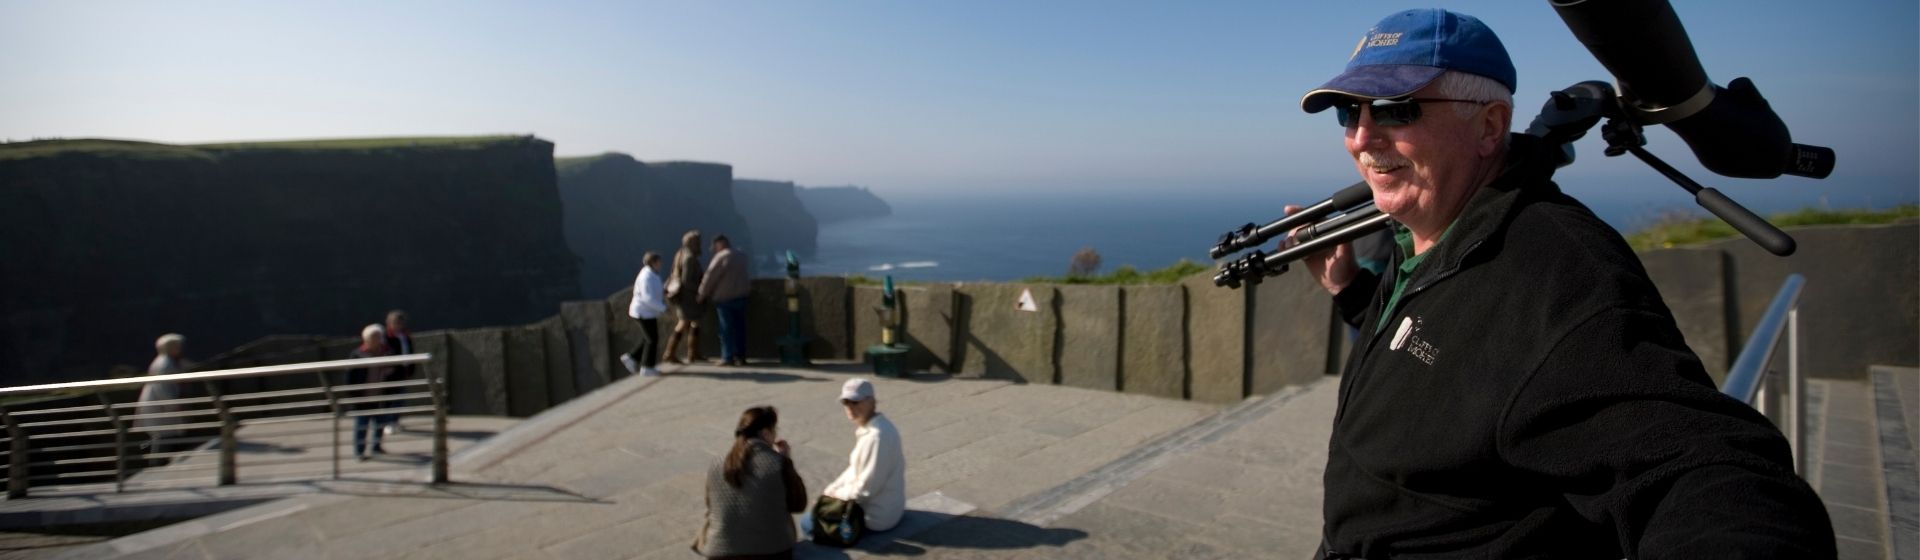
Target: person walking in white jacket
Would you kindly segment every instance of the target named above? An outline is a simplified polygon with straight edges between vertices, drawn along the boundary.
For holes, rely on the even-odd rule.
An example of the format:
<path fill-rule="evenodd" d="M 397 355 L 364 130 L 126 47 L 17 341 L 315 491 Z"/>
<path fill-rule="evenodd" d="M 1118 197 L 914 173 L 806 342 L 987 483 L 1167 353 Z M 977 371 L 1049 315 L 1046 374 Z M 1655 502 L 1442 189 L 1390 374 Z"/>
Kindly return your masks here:
<path fill-rule="evenodd" d="M 660 352 L 658 347 L 659 333 L 658 319 L 666 310 L 666 300 L 662 281 L 657 270 L 661 261 L 659 254 L 649 251 L 644 254 L 643 266 L 636 279 L 629 308 L 629 316 L 640 324 L 640 340 L 630 352 L 622 356 L 621 360 L 628 370 L 646 377 L 657 377 L 662 373 L 656 368 Z"/>
<path fill-rule="evenodd" d="M 900 434 L 891 422 L 876 410 L 877 405 L 873 385 L 865 379 L 848 380 L 843 386 L 840 398 L 849 420 L 856 424 L 856 443 L 851 453 L 847 469 L 822 492 L 826 496 L 857 503 L 864 509 L 866 530 L 876 532 L 890 530 L 900 521 L 906 510 L 906 464 Z"/>

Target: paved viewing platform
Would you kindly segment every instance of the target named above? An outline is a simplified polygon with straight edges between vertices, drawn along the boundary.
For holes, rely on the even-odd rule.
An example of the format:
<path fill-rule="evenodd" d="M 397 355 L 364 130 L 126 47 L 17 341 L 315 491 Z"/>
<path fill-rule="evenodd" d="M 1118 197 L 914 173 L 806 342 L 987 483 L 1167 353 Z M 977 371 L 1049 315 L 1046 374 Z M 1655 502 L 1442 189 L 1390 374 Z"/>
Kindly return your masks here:
<path fill-rule="evenodd" d="M 880 408 L 901 430 L 909 463 L 910 513 L 900 526 L 847 551 L 800 545 L 799 558 L 917 557 L 934 558 L 1203 558 L 1308 557 L 1319 540 L 1320 477 L 1339 385 L 1337 376 L 1223 406 L 1109 392 L 940 375 L 876 380 Z M 670 367 L 665 378 L 630 377 L 524 422 L 453 455 L 454 485 L 432 486 L 401 478 L 356 477 L 323 485 L 314 492 L 39 556 L 83 558 L 695 558 L 688 548 L 703 520 L 705 472 L 728 448 L 736 415 L 750 405 L 771 404 L 781 411 L 780 435 L 791 442 L 797 467 L 814 495 L 844 467 L 854 431 L 836 400 L 839 382 L 864 372 L 858 364 L 832 364 L 815 369 Z M 1844 558 L 1890 558 L 1899 536 L 1888 533 L 1888 511 L 1902 507 L 1883 495 L 1882 450 L 1875 440 L 1874 381 L 1812 380 L 1809 479 L 1828 501 Z"/>
<path fill-rule="evenodd" d="M 1239 556 L 1273 548 L 1310 551 L 1317 522 L 1319 470 L 1335 384 L 1326 382 L 1229 407 L 1091 390 L 934 376 L 876 380 L 881 409 L 902 430 L 909 462 L 909 493 L 918 507 L 888 541 L 876 539 L 863 551 L 801 549 L 802 557 L 836 558 L 873 552 L 961 558 L 979 556 L 1137 556 L 1182 548 L 1196 555 Z M 839 384 L 859 366 L 818 369 L 671 367 L 665 378 L 627 378 L 454 456 L 454 485 L 442 487 L 367 481 L 347 492 L 329 492 L 277 501 L 67 551 L 70 557 L 187 558 L 269 557 L 526 558 L 684 558 L 704 515 L 704 473 L 727 450 L 738 411 L 755 404 L 774 404 L 810 493 L 816 493 L 844 467 L 853 432 L 836 399 Z M 1219 514 L 1195 517 L 1197 509 L 1215 505 Z"/>

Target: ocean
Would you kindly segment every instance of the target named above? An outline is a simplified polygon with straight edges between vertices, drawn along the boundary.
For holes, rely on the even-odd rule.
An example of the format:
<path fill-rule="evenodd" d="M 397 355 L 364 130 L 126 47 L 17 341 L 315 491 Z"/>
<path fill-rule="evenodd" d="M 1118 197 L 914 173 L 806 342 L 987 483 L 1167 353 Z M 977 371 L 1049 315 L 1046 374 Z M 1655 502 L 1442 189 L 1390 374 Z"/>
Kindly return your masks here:
<path fill-rule="evenodd" d="M 964 195 L 893 195 L 876 190 L 894 208 L 891 216 L 830 224 L 820 228 L 817 255 L 801 262 L 805 275 L 863 275 L 877 279 L 889 275 L 900 281 L 1011 281 L 1034 276 L 1063 276 L 1071 258 L 1080 248 L 1091 247 L 1102 256 L 1102 274 L 1128 264 L 1144 271 L 1164 267 L 1183 259 L 1211 265 L 1207 251 L 1224 232 L 1249 222 L 1264 224 L 1281 216 L 1283 205 L 1311 202 L 1332 193 L 1332 189 L 1312 196 L 1248 193 L 1128 193 L 1076 194 L 972 193 Z M 1687 194 L 1676 187 L 1655 184 L 1650 190 L 1582 188 L 1562 185 L 1618 230 L 1633 231 L 1660 215 L 1677 211 L 1702 213 Z M 1744 193 L 1722 188 L 1762 214 L 1820 204 L 1818 193 Z M 1856 201 L 1835 200 L 1833 206 L 1860 206 Z M 1882 199 L 1879 206 L 1908 201 Z"/>

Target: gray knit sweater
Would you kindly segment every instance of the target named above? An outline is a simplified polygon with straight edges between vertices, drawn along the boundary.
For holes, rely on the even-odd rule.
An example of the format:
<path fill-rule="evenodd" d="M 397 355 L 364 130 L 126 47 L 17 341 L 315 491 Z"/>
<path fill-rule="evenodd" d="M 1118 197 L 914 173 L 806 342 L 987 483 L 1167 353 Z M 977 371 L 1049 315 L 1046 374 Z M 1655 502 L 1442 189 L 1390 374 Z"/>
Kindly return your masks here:
<path fill-rule="evenodd" d="M 706 487 L 708 511 L 705 525 L 693 546 L 694 551 L 710 558 L 757 557 L 787 554 L 798 541 L 791 513 L 802 512 L 807 505 L 807 492 L 790 459 L 781 455 L 763 440 L 754 439 L 739 488 L 728 484 L 724 477 L 724 460 L 710 469 Z"/>

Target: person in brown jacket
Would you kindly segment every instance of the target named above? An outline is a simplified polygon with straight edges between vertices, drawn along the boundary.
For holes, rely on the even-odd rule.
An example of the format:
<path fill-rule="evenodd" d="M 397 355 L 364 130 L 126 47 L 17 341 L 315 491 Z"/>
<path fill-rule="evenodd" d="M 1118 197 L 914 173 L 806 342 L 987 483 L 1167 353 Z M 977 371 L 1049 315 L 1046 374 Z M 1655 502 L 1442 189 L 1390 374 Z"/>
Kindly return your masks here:
<path fill-rule="evenodd" d="M 735 366 L 744 365 L 745 343 L 745 312 L 751 284 L 748 256 L 739 251 L 733 250 L 729 239 L 723 235 L 716 235 L 713 241 L 714 256 L 698 288 L 698 303 L 713 303 L 719 316 L 721 351 L 720 365 Z"/>
<path fill-rule="evenodd" d="M 705 557 L 739 560 L 790 559 L 798 538 L 791 514 L 806 510 L 808 493 L 790 458 L 790 446 L 777 435 L 777 412 L 771 405 L 746 409 L 738 421 L 731 450 L 720 463 L 710 469 L 705 491 L 707 508 L 706 521 L 692 546 L 693 551 Z"/>
<path fill-rule="evenodd" d="M 700 261 L 701 251 L 701 232 L 696 229 L 687 231 L 683 236 L 681 248 L 676 252 L 665 290 L 667 298 L 677 320 L 665 345 L 664 353 L 666 361 L 687 364 L 703 360 L 700 350 L 699 339 L 700 321 L 707 307 L 698 299 L 698 290 L 702 283 L 704 269 Z M 687 344 L 687 358 L 683 361 L 675 358 L 683 335 Z"/>

